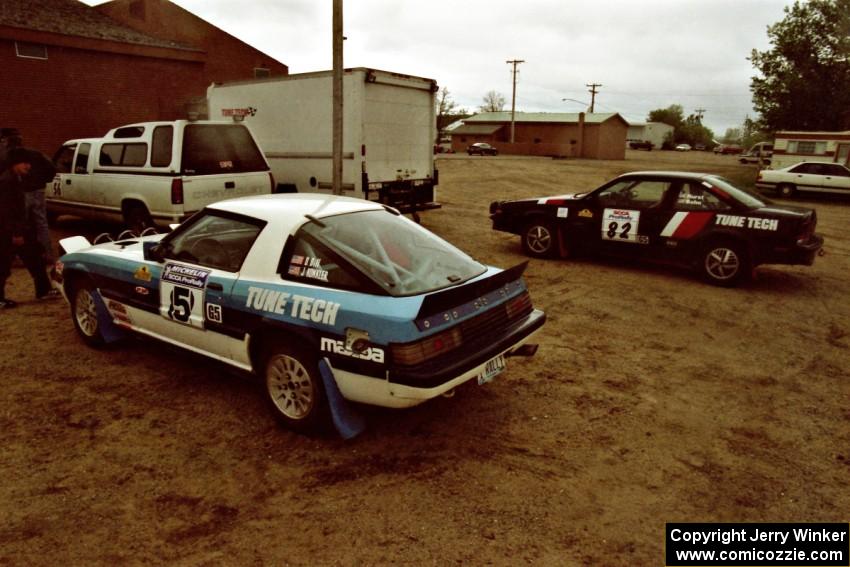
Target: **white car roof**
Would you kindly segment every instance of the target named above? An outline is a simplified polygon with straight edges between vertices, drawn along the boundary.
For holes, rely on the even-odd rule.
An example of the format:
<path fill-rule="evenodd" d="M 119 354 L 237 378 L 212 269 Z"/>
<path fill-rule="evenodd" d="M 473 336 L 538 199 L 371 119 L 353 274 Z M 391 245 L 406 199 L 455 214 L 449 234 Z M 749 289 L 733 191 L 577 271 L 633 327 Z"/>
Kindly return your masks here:
<path fill-rule="evenodd" d="M 315 193 L 262 195 L 232 199 L 218 202 L 208 206 L 207 208 L 232 212 L 260 219 L 270 223 L 283 223 L 293 225 L 299 225 L 306 221 L 306 214 L 318 218 L 347 213 L 383 209 L 383 205 L 362 199 Z"/>

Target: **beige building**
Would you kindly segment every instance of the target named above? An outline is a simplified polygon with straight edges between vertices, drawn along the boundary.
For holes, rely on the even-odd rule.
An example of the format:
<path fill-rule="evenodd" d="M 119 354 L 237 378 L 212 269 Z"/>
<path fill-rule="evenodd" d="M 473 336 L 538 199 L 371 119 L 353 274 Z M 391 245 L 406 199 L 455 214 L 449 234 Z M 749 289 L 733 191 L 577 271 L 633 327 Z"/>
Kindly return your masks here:
<path fill-rule="evenodd" d="M 455 152 L 465 152 L 468 145 L 477 142 L 486 142 L 494 146 L 503 154 L 531 155 L 601 159 L 624 159 L 626 139 L 629 123 L 617 113 L 534 113 L 516 112 L 514 120 L 514 144 L 510 143 L 511 135 L 511 112 L 493 112 L 478 114 L 464 120 L 464 124 L 451 132 L 452 148 Z"/>

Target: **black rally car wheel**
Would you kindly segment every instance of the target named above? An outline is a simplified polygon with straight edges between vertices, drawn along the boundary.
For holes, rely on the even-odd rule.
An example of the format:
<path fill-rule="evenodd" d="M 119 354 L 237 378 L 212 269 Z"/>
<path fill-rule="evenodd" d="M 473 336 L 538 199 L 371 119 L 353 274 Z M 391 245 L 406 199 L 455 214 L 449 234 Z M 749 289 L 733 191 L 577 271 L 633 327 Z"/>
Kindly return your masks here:
<path fill-rule="evenodd" d="M 523 249 L 527 255 L 538 258 L 545 258 L 553 256 L 557 248 L 557 232 L 552 222 L 545 219 L 537 218 L 532 220 L 526 224 L 522 234 L 522 243 Z"/>
<path fill-rule="evenodd" d="M 749 276 L 751 269 L 750 262 L 745 248 L 739 243 L 724 241 L 716 241 L 705 247 L 702 256 L 702 271 L 704 279 L 709 283 L 720 286 L 733 286 Z"/>

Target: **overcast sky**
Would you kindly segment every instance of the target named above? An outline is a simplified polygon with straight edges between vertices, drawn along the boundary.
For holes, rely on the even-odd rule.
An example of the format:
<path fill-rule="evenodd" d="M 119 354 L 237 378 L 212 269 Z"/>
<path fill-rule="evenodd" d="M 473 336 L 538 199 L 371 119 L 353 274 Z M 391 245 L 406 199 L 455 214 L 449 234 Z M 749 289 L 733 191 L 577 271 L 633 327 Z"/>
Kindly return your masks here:
<path fill-rule="evenodd" d="M 769 48 L 766 27 L 784 18 L 783 8 L 793 2 L 782 0 L 351 0 L 344 1 L 345 67 L 363 66 L 431 78 L 449 89 L 453 101 L 474 112 L 488 91 L 494 90 L 504 95 L 510 109 L 511 75 L 507 60 L 520 59 L 516 105 L 522 111 L 575 112 L 586 110 L 591 98 L 586 83 L 601 83 L 596 99 L 596 112 L 618 112 L 630 121 L 644 121 L 649 111 L 681 103 L 686 115 L 705 108 L 703 123 L 721 137 L 727 128 L 740 126 L 747 115 L 754 117 L 749 86 L 754 70 L 747 58 L 753 49 Z M 290 73 L 332 69 L 332 0 L 174 0 L 179 5 L 289 66 Z"/>

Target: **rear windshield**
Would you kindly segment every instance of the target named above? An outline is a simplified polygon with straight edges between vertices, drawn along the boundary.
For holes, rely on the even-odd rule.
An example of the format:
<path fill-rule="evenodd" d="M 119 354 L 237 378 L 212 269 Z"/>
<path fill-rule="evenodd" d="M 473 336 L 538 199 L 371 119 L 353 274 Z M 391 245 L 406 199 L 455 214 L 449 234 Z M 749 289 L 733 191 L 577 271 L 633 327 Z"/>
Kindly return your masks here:
<path fill-rule="evenodd" d="M 306 224 L 302 229 L 347 261 L 391 295 L 398 296 L 426 293 L 462 283 L 484 272 L 486 268 L 458 249 L 420 226 L 400 216 L 381 210 L 346 214 L 323 218 L 319 222 Z"/>
<path fill-rule="evenodd" d="M 244 126 L 236 124 L 192 124 L 185 127 L 182 158 L 182 174 L 187 175 L 201 175 L 263 171 L 267 171 L 268 167 L 260 151 L 249 132 Z"/>
<path fill-rule="evenodd" d="M 734 200 L 750 209 L 760 208 L 770 204 L 770 200 L 754 193 L 738 187 L 734 185 L 728 180 L 724 178 L 712 176 L 707 179 L 712 185 L 720 189 L 730 196 Z"/>

